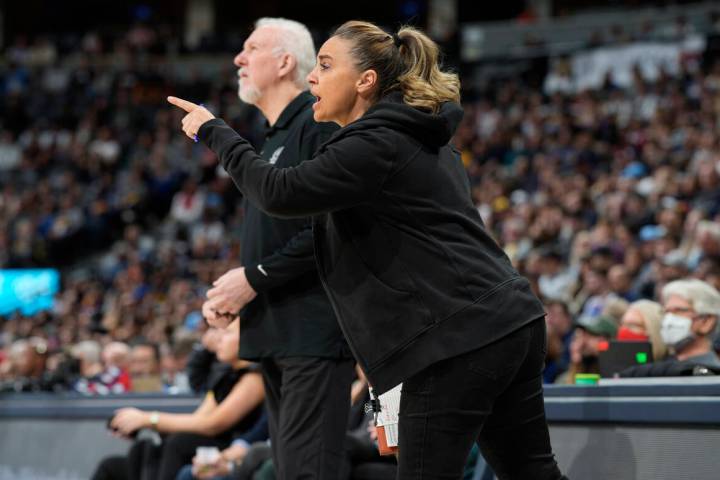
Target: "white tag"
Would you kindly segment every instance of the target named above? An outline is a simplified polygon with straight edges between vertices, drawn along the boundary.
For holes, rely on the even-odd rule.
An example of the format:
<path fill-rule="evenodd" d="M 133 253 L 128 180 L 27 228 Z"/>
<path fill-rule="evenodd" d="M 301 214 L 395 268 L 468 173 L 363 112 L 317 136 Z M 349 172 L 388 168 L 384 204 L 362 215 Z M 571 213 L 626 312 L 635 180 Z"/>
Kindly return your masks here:
<path fill-rule="evenodd" d="M 400 384 L 383 394 L 379 395 L 380 409 L 377 419 L 377 426 L 384 426 L 399 423 L 399 413 L 402 384 Z"/>

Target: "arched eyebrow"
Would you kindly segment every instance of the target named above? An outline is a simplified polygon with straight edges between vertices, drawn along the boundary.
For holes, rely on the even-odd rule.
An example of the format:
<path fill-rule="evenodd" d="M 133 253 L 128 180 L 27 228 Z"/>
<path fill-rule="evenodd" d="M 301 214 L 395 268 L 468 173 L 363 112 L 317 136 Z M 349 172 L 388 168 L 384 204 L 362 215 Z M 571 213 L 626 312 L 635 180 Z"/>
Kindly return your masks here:
<path fill-rule="evenodd" d="M 332 57 L 330 55 L 324 54 L 320 54 L 322 55 L 318 55 L 317 59 L 319 60 L 317 61 L 325 60 L 323 59 L 328 59 L 332 60 Z"/>

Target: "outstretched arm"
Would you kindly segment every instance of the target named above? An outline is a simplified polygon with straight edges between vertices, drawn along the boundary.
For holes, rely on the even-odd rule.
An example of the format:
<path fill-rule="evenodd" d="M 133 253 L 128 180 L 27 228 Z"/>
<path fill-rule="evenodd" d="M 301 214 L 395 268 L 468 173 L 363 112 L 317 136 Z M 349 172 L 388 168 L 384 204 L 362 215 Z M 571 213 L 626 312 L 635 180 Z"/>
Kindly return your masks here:
<path fill-rule="evenodd" d="M 250 144 L 221 120 L 216 118 L 203 107 L 175 97 L 169 97 L 168 101 L 189 113 L 183 119 L 183 131 L 192 139 L 196 134 L 212 150 L 218 155 L 220 162 L 246 197 L 259 208 L 269 214 L 282 217 L 305 217 L 346 208 L 366 202 L 379 191 L 390 171 L 395 147 L 390 141 L 380 138 L 368 131 L 359 131 L 331 144 L 320 154 L 311 160 L 304 161 L 295 167 L 279 169 L 262 159 Z"/>

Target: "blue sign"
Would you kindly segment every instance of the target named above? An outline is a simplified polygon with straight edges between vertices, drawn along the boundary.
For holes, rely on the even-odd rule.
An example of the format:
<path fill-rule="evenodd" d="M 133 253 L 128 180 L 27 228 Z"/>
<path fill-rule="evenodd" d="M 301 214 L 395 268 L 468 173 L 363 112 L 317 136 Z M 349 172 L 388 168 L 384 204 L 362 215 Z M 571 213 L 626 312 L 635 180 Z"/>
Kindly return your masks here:
<path fill-rule="evenodd" d="M 60 283 L 60 276 L 58 271 L 54 269 L 0 269 L 0 315 L 6 315 L 18 310 L 24 315 L 32 315 L 40 311 L 50 309 L 53 305 L 54 295 L 58 292 Z"/>

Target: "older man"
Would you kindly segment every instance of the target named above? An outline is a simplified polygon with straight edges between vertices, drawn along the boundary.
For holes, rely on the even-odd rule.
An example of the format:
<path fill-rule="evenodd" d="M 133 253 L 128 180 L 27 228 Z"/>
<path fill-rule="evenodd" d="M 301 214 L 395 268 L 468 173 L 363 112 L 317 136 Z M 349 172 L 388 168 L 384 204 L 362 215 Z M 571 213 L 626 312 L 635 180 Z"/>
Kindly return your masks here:
<path fill-rule="evenodd" d="M 675 354 L 678 360 L 691 362 L 720 368 L 720 361 L 712 348 L 712 341 L 718 325 L 718 315 L 720 315 L 720 293 L 706 282 L 695 279 L 689 280 L 680 280 L 669 283 L 663 288 L 662 295 L 663 305 L 665 312 L 662 322 L 661 334 L 665 342 Z"/>
<path fill-rule="evenodd" d="M 671 359 L 631 368 L 621 372 L 621 376 L 666 376 L 704 374 L 710 370 L 720 374 L 720 360 L 713 350 L 712 344 L 718 325 L 718 317 L 720 313 L 720 292 L 706 282 L 695 279 L 683 279 L 668 283 L 662 290 L 662 302 L 665 313 L 662 320 L 661 337 L 675 357 Z"/>
<path fill-rule="evenodd" d="M 268 216 L 246 201 L 242 238 L 242 267 L 231 270 L 215 281 L 202 311 L 211 325 L 220 326 L 234 314 L 241 310 L 242 329 L 240 354 L 242 358 L 260 362 L 264 379 L 275 468 L 278 479 L 338 479 L 343 450 L 343 443 L 350 401 L 350 387 L 353 377 L 353 361 L 316 271 L 309 220 L 282 220 Z M 306 76 L 315 65 L 315 51 L 311 35 L 303 25 L 290 20 L 265 18 L 259 20 L 234 62 L 239 69 L 239 99 L 258 107 L 265 117 L 269 128 L 261 153 L 266 160 L 281 168 L 292 167 L 312 157 L 315 151 L 337 129 L 335 125 L 314 123 L 312 116 L 313 97 L 307 92 Z"/>

